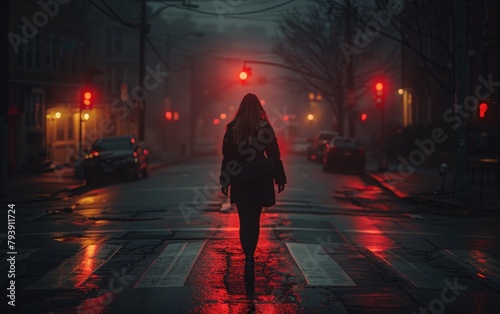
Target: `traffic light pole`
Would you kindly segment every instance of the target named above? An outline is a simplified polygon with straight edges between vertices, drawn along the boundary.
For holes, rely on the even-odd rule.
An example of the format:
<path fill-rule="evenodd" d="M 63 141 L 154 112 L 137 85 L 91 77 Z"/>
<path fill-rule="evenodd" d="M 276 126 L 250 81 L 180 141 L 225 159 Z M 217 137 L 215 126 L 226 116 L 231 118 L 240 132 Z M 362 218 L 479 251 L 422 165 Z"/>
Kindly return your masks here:
<path fill-rule="evenodd" d="M 83 168 L 83 159 L 82 138 L 83 119 L 82 117 L 83 109 L 81 103 L 79 106 L 79 126 L 78 147 L 78 159 L 77 164 L 75 168 L 75 177 L 80 178 L 84 177 Z"/>
<path fill-rule="evenodd" d="M 145 74 L 145 39 L 147 31 L 146 16 L 146 0 L 141 0 L 140 24 L 139 29 L 139 53 L 138 86 L 142 87 L 141 90 L 140 104 L 139 107 L 138 136 L 139 140 L 145 140 L 145 124 L 146 96 L 143 90 L 143 81 Z"/>
<path fill-rule="evenodd" d="M 355 97 L 346 97 L 348 101 L 347 102 L 347 111 L 349 134 L 350 137 L 356 137 L 355 130 L 354 117 Z M 353 66 L 354 60 L 350 60 L 347 65 L 346 81 L 347 89 L 346 94 L 351 94 L 354 90 L 353 86 L 354 84 L 354 70 Z M 351 5 L 351 0 L 345 0 L 347 9 L 346 13 L 347 15 L 347 35 L 348 45 L 352 47 L 352 25 L 351 14 L 352 10 Z"/>
<path fill-rule="evenodd" d="M 463 106 L 463 103 L 466 96 L 466 78 L 467 74 L 466 35 L 466 5 L 465 0 L 456 0 L 455 8 L 457 15 L 456 50 L 457 48 L 457 66 L 456 77 L 457 85 L 455 103 L 457 109 Z M 456 173 L 453 179 L 453 197 L 461 199 L 467 198 L 470 194 L 470 185 L 468 176 L 467 161 L 466 132 L 466 128 L 465 121 L 459 117 L 459 121 L 461 121 L 457 130 L 457 168 Z M 455 110 L 456 114 L 459 115 L 459 110 Z"/>
<path fill-rule="evenodd" d="M 381 142 L 380 146 L 381 152 L 378 163 L 378 170 L 381 171 L 386 171 L 388 170 L 388 166 L 387 161 L 388 163 L 385 147 L 385 106 L 383 103 L 381 107 L 380 105 L 381 126 Z"/>

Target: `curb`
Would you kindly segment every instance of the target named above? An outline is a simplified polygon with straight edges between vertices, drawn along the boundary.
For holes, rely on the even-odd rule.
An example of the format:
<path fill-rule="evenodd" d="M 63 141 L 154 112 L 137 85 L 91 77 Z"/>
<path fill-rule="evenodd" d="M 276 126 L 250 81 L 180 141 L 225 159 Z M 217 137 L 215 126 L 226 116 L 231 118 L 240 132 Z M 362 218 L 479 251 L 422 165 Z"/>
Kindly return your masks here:
<path fill-rule="evenodd" d="M 185 157 L 187 158 L 182 158 L 177 160 L 160 162 L 149 166 L 149 170 L 152 171 L 163 168 L 167 166 L 175 165 L 181 163 L 190 159 L 190 157 Z"/>
<path fill-rule="evenodd" d="M 411 197 L 413 196 L 401 190 L 397 189 L 394 185 L 389 183 L 385 180 L 374 174 L 369 172 L 365 172 L 365 176 L 366 176 L 373 181 L 381 188 L 384 190 L 389 192 L 396 197 L 402 199 L 406 199 Z"/>
<path fill-rule="evenodd" d="M 384 180 L 383 178 L 373 173 L 366 172 L 365 175 L 369 180 L 373 182 L 382 189 L 390 193 L 399 199 L 417 203 L 426 207 L 436 210 L 436 204 L 447 206 L 440 209 L 440 212 L 453 209 L 455 210 L 464 211 L 464 215 L 492 215 L 490 214 L 500 215 L 500 213 L 490 208 L 486 209 L 477 207 L 480 206 L 472 203 L 462 203 L 455 201 L 443 199 L 438 196 L 424 195 L 412 195 L 398 189 L 393 185 Z"/>
<path fill-rule="evenodd" d="M 85 188 L 87 185 L 84 183 L 81 184 L 71 185 L 64 188 L 58 191 L 45 195 L 44 197 L 40 197 L 40 193 L 28 196 L 21 199 L 13 200 L 15 201 L 9 200 L 6 196 L 5 200 L 12 203 L 32 203 L 36 202 L 52 200 L 60 198 L 66 194 L 74 195 L 73 193 L 79 189 Z M 168 162 L 161 162 L 150 165 L 150 170 L 152 171 L 163 168 L 168 166 L 178 164 L 191 159 L 188 157 Z"/>

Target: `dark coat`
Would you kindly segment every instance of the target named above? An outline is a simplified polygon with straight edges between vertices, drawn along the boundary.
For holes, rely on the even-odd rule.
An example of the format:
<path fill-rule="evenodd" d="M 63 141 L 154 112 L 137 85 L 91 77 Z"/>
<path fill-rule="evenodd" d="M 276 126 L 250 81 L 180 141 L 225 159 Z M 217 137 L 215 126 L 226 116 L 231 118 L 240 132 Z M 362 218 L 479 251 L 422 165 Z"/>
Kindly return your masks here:
<path fill-rule="evenodd" d="M 239 144 L 234 143 L 233 123 L 229 123 L 223 139 L 223 145 L 222 150 L 223 156 L 220 180 L 221 185 L 227 185 L 228 179 L 230 186 L 230 203 L 250 202 L 254 203 L 258 206 L 267 207 L 274 205 L 276 202 L 274 184 L 286 184 L 287 182 L 283 164 L 280 158 L 280 152 L 277 140 L 272 126 L 267 121 L 261 121 L 260 130 L 256 131 L 251 142 L 250 140 Z M 275 163 L 276 173 L 270 176 L 265 176 L 254 179 L 243 179 L 241 176 L 241 166 L 253 161 L 261 160 L 267 158 L 273 158 Z"/>

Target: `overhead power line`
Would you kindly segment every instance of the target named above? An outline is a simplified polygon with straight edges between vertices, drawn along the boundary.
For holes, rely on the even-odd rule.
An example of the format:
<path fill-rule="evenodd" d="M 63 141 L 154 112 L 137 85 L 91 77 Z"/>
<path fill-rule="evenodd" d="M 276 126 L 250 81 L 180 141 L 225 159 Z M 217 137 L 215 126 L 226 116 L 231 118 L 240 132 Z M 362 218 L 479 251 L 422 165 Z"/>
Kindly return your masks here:
<path fill-rule="evenodd" d="M 90 4 L 96 8 L 99 11 L 111 19 L 124 25 L 128 27 L 132 27 L 135 28 L 139 26 L 140 25 L 136 22 L 132 22 L 125 20 L 122 18 L 114 11 L 109 7 L 110 6 L 102 1 L 99 2 L 104 3 L 104 5 L 111 10 L 111 12 L 108 11 L 99 6 L 95 1 L 96 0 L 89 0 Z"/>
<path fill-rule="evenodd" d="M 289 4 L 295 1 L 296 0 L 289 0 L 282 3 L 269 7 L 262 9 L 251 11 L 236 13 L 225 13 L 222 15 L 227 16 L 240 16 L 260 13 L 269 11 Z M 181 9 L 183 9 L 194 12 L 207 15 L 215 16 L 219 16 L 222 14 L 220 13 L 219 13 L 204 11 L 192 8 L 188 8 L 178 5 L 174 5 L 165 1 L 159 1 L 165 5 L 167 5 Z"/>

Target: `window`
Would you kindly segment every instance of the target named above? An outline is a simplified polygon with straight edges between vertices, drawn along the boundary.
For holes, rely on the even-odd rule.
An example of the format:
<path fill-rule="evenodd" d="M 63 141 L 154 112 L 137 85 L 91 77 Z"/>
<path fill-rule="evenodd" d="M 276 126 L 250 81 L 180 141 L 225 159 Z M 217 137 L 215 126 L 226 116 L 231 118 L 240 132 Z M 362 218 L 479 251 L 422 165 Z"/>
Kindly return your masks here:
<path fill-rule="evenodd" d="M 56 128 L 56 140 L 59 141 L 64 141 L 64 120 L 60 119 L 56 119 L 58 120 L 55 120 Z"/>
<path fill-rule="evenodd" d="M 113 42 L 113 34 L 112 29 L 107 29 L 106 32 L 105 40 L 106 44 L 106 52 L 112 52 L 113 50 L 112 44 Z"/>
<path fill-rule="evenodd" d="M 54 64 L 54 41 L 53 37 L 49 36 L 47 36 L 46 39 L 46 68 L 51 71 L 53 70 Z"/>
<path fill-rule="evenodd" d="M 79 74 L 84 74 L 84 45 L 82 44 L 81 43 L 78 56 L 78 60 Z"/>
<path fill-rule="evenodd" d="M 42 110 L 42 106 L 43 98 L 42 94 L 32 94 L 26 96 L 24 101 L 25 101 L 26 114 L 25 116 L 26 120 L 25 123 L 28 128 L 34 128 L 38 129 L 42 128 L 42 117 L 43 119 Z"/>
<path fill-rule="evenodd" d="M 26 44 L 21 42 L 22 43 L 18 44 L 18 48 L 19 50 L 17 54 L 17 64 L 20 69 L 24 68 L 26 64 L 25 60 L 26 52 Z M 18 34 L 22 34 L 22 29 L 20 28 L 18 28 Z"/>
<path fill-rule="evenodd" d="M 106 40 L 106 52 L 123 52 L 125 47 L 125 35 L 122 29 L 116 29 L 108 28 L 106 31 L 105 42 Z"/>
<path fill-rule="evenodd" d="M 114 30 L 114 52 L 123 52 L 124 44 L 124 34 L 122 30 L 118 29 Z"/>
<path fill-rule="evenodd" d="M 26 45 L 26 66 L 29 70 L 30 69 L 33 67 L 33 40 L 29 40 L 27 44 Z"/>
<path fill-rule="evenodd" d="M 118 93 L 121 91 L 121 83 L 125 81 L 126 81 L 125 74 L 125 72 L 123 68 L 118 68 L 114 70 L 114 86 L 112 92 L 115 93 L 115 92 Z"/>
<path fill-rule="evenodd" d="M 76 49 L 76 44 L 73 42 L 71 42 L 68 53 L 69 55 L 69 71 L 71 74 L 75 74 L 76 64 L 76 55 L 75 57 Z"/>
<path fill-rule="evenodd" d="M 40 69 L 40 35 L 36 35 L 31 41 L 32 41 L 33 51 L 33 64 L 35 69 Z"/>
<path fill-rule="evenodd" d="M 72 140 L 74 136 L 74 128 L 73 117 L 71 116 L 69 116 L 67 120 L 68 125 L 67 132 L 67 140 Z"/>
<path fill-rule="evenodd" d="M 59 57 L 60 63 L 59 70 L 61 73 L 65 73 L 66 71 L 66 51 L 65 47 L 66 45 L 66 41 L 64 40 L 60 40 L 59 43 Z"/>
<path fill-rule="evenodd" d="M 109 68 L 106 72 L 106 90 L 109 92 L 107 93 L 111 93 L 113 88 L 113 69 Z"/>

